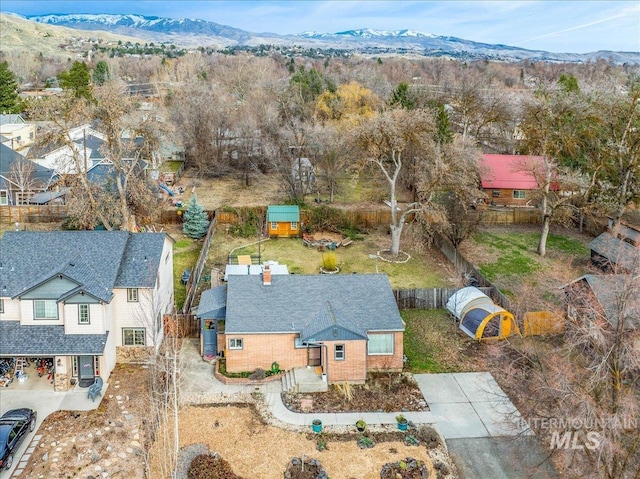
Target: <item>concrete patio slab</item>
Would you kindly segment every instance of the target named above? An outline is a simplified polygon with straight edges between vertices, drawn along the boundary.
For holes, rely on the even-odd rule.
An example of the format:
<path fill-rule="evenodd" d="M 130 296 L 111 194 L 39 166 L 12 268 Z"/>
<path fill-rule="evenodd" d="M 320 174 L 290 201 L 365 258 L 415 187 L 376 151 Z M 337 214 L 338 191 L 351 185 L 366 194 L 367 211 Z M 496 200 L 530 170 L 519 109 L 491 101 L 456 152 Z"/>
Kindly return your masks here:
<path fill-rule="evenodd" d="M 497 401 L 493 401 L 473 402 L 472 405 L 478 416 L 482 421 L 490 436 L 496 437 L 501 436 L 511 436 L 523 434 L 533 434 L 517 409 L 510 401 L 504 399 Z"/>
<path fill-rule="evenodd" d="M 508 400 L 507 396 L 502 390 L 489 372 L 481 372 L 479 373 L 455 373 L 454 376 L 456 381 L 470 402 Z"/>
<path fill-rule="evenodd" d="M 468 402 L 468 399 L 461 388 L 453 374 L 446 373 L 440 374 L 416 374 L 414 377 L 427 403 L 427 404 Z"/>
<path fill-rule="evenodd" d="M 454 438 L 465 438 L 488 437 L 489 432 L 473 407 L 470 403 L 441 403 L 431 405 L 431 412 L 433 415 L 436 423 L 437 429 L 445 439 Z"/>

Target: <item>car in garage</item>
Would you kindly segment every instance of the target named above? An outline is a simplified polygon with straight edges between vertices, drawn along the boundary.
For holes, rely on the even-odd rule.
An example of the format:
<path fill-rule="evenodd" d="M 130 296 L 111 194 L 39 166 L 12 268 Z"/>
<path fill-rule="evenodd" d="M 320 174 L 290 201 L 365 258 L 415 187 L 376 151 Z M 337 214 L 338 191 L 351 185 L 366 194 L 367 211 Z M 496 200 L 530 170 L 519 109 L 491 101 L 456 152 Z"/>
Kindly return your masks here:
<path fill-rule="evenodd" d="M 0 470 L 5 469 L 10 469 L 13 462 L 15 452 L 28 433 L 35 429 L 37 416 L 36 411 L 26 408 L 13 409 L 8 411 L 0 417 Z"/>

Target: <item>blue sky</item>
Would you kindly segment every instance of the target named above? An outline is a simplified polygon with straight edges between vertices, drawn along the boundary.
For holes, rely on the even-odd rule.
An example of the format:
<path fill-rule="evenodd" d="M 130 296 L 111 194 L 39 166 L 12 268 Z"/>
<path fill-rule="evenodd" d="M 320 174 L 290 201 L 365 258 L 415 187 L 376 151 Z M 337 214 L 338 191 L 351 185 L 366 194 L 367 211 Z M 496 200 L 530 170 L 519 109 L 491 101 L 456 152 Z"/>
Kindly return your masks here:
<path fill-rule="evenodd" d="M 396 30 L 405 28 L 438 35 L 454 36 L 474 41 L 558 52 L 583 53 L 600 50 L 640 52 L 640 0 L 617 1 L 545 0 L 455 1 L 326 1 L 318 0 L 296 1 L 205 0 L 195 1 L 150 1 L 144 0 L 114 1 L 2 0 L 0 10 L 27 15 L 53 13 L 132 13 L 177 18 L 199 18 L 253 32 L 269 32 L 281 34 L 293 34 L 305 31 L 333 32 L 361 28 Z"/>

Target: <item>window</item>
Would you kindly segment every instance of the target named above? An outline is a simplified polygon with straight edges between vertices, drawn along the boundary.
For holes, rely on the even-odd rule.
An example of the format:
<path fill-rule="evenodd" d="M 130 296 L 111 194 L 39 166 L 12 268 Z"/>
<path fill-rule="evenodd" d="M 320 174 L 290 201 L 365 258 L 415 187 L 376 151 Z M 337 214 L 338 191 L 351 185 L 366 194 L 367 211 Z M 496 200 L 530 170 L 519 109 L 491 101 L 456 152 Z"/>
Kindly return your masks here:
<path fill-rule="evenodd" d="M 0 313 L 4 313 L 4 299 L 0 299 Z"/>
<path fill-rule="evenodd" d="M 90 324 L 90 312 L 89 305 L 87 304 L 79 304 L 78 307 L 78 323 L 81 324 Z"/>
<path fill-rule="evenodd" d="M 166 257 L 165 255 L 164 263 L 167 264 L 170 256 L 170 253 L 167 253 Z"/>
<path fill-rule="evenodd" d="M 372 334 L 368 336 L 368 355 L 392 355 L 394 352 L 394 334 Z"/>
<path fill-rule="evenodd" d="M 278 228 L 278 223 L 276 222 L 271 222 L 271 227 L 270 225 L 271 230 L 277 230 Z"/>
<path fill-rule="evenodd" d="M 239 350 L 243 349 L 243 339 L 241 338 L 229 338 L 229 349 Z"/>
<path fill-rule="evenodd" d="M 516 199 L 525 199 L 526 197 L 525 191 L 519 190 L 514 190 L 513 193 L 513 198 Z"/>
<path fill-rule="evenodd" d="M 146 346 L 146 333 L 144 328 L 123 328 L 123 345 L 128 346 Z"/>
<path fill-rule="evenodd" d="M 500 197 L 500 190 L 493 190 L 492 193 L 492 197 L 496 198 L 499 197 Z"/>
<path fill-rule="evenodd" d="M 297 230 L 298 226 L 298 223 L 296 222 L 291 222 L 291 230 Z"/>
<path fill-rule="evenodd" d="M 0 205 L 6 206 L 7 204 L 8 206 L 8 191 L 6 190 L 0 190 Z"/>
<path fill-rule="evenodd" d="M 127 288 L 127 301 L 130 302 L 138 302 L 138 289 L 136 288 Z"/>
<path fill-rule="evenodd" d="M 334 359 L 337 361 L 341 361 L 345 359 L 345 345 L 343 344 L 338 344 L 334 345 Z"/>
<path fill-rule="evenodd" d="M 58 306 L 55 300 L 34 300 L 34 319 L 58 319 Z"/>

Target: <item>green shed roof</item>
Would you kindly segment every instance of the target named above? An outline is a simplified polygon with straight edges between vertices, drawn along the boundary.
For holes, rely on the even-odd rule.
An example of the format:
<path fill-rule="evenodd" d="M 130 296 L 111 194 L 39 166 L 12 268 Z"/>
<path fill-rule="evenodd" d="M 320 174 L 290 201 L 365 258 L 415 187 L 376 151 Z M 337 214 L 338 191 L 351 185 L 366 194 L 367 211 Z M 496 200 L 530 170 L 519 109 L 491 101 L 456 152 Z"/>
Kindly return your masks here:
<path fill-rule="evenodd" d="M 267 212 L 267 222 L 300 222 L 300 211 L 298 205 L 273 205 L 268 207 Z"/>

